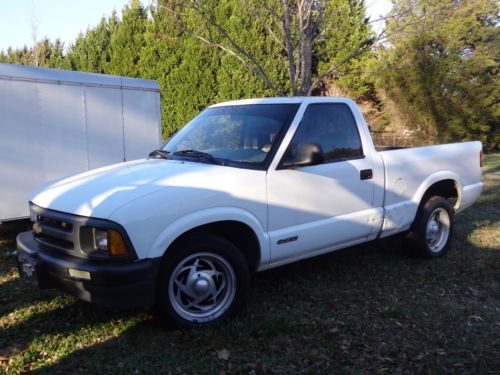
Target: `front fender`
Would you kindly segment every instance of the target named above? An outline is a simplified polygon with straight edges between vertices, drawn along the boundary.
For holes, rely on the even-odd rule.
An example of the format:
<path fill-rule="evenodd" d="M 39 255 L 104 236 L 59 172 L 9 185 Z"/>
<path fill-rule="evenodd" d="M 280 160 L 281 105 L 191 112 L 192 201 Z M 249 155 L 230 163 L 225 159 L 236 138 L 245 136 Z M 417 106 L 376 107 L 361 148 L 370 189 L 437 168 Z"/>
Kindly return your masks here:
<path fill-rule="evenodd" d="M 217 207 L 191 213 L 176 220 L 163 229 L 154 242 L 147 256 L 149 258 L 161 257 L 178 237 L 190 230 L 200 226 L 220 221 L 237 221 L 248 225 L 254 232 L 259 242 L 260 248 L 260 257 L 261 263 L 267 263 L 270 259 L 269 237 L 256 217 L 249 212 L 243 209 L 234 207 Z"/>

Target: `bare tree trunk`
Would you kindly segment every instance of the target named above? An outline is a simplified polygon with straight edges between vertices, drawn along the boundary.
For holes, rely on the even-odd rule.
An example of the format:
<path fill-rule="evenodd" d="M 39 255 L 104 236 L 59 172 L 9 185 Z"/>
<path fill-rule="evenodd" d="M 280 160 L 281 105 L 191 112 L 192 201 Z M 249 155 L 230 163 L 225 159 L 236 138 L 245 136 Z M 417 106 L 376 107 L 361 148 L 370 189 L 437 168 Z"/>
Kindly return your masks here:
<path fill-rule="evenodd" d="M 296 67 L 294 61 L 294 49 L 291 30 L 290 21 L 290 12 L 288 2 L 288 0 L 283 0 L 283 12 L 284 10 L 283 18 L 283 22 L 285 43 L 289 66 L 289 72 L 291 84 L 291 92 L 293 96 L 297 95 L 296 78 Z"/>
<path fill-rule="evenodd" d="M 297 68 L 299 71 L 300 81 L 300 85 L 297 91 L 299 95 L 309 95 L 310 89 L 312 84 L 313 62 L 313 51 L 314 41 L 317 35 L 316 29 L 319 25 L 318 24 L 319 18 L 322 14 L 320 6 L 318 2 L 314 0 L 302 0 L 298 3 L 297 16 L 297 31 L 299 36 L 298 45 Z"/>
<path fill-rule="evenodd" d="M 31 17 L 30 24 L 31 22 L 31 34 L 33 42 L 33 50 L 34 64 L 37 68 L 39 65 L 39 57 L 38 42 L 37 38 L 38 32 L 38 20 L 35 14 L 33 13 Z"/>

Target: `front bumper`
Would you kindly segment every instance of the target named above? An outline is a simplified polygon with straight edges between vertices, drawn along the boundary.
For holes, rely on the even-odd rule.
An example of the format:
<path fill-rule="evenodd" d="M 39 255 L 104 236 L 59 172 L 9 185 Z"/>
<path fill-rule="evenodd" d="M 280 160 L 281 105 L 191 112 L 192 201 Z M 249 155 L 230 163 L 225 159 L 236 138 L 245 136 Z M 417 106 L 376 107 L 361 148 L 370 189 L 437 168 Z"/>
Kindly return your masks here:
<path fill-rule="evenodd" d="M 120 262 L 114 263 L 94 261 L 82 259 L 46 248 L 34 239 L 33 235 L 31 231 L 22 233 L 17 236 L 18 262 L 20 277 L 37 284 L 40 289 L 54 288 L 60 290 L 83 300 L 105 306 L 125 308 L 131 308 L 153 306 L 155 302 L 156 279 L 161 258 L 147 259 L 126 263 Z"/>

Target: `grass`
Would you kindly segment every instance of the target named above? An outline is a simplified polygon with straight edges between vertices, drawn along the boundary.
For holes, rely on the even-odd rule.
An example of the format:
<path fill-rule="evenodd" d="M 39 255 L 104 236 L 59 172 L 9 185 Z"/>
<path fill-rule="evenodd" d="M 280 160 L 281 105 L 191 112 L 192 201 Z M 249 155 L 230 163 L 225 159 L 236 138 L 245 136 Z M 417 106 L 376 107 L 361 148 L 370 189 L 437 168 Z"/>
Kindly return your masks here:
<path fill-rule="evenodd" d="M 148 311 L 125 312 L 91 305 L 53 291 L 38 292 L 21 284 L 16 273 L 14 235 L 0 237 L 0 373 L 132 373 L 197 374 L 380 373 L 422 373 L 431 374 L 454 373 L 498 373 L 500 360 L 500 153 L 486 157 L 484 193 L 475 205 L 458 216 L 451 249 L 445 257 L 430 261 L 406 257 L 403 244 L 395 242 L 381 250 L 373 243 L 348 249 L 255 275 L 253 295 L 245 311 L 232 321 L 201 331 L 165 331 L 152 318 Z"/>

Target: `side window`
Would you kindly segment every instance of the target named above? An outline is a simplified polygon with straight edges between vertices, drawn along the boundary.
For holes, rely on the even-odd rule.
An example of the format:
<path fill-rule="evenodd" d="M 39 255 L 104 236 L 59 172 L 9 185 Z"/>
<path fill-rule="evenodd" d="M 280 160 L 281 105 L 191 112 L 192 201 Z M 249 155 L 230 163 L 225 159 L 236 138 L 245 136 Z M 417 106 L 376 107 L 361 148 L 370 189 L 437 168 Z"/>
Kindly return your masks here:
<path fill-rule="evenodd" d="M 314 143 L 319 145 L 324 153 L 325 163 L 330 161 L 354 158 L 363 156 L 363 153 L 361 141 L 356 123 L 350 109 L 346 104 L 338 103 L 319 103 L 309 105 L 306 110 L 299 126 L 286 153 L 285 158 L 293 158 L 297 145 L 301 143 Z"/>

